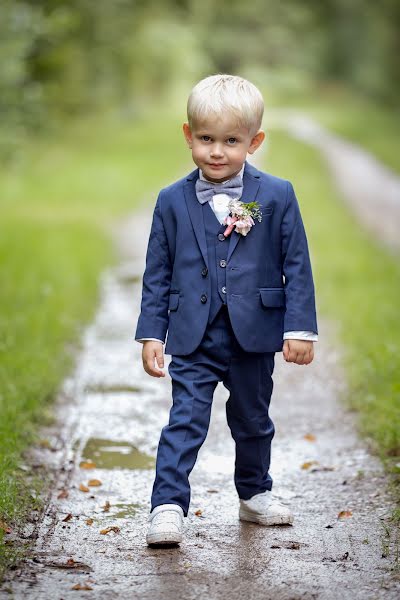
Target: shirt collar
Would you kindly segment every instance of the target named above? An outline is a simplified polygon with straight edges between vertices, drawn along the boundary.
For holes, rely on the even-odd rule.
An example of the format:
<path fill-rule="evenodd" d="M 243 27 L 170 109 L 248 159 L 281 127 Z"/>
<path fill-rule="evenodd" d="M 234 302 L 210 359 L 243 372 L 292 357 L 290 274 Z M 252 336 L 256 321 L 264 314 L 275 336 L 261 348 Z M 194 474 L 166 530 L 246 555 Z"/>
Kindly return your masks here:
<path fill-rule="evenodd" d="M 243 174 L 245 166 L 245 163 L 244 163 L 240 171 L 236 176 L 240 176 L 242 180 L 243 178 Z M 203 180 L 208 181 L 204 176 L 202 171 L 199 167 L 199 179 Z M 208 183 L 213 183 L 216 185 L 222 185 L 226 183 L 231 179 L 233 178 L 231 178 L 224 181 L 216 183 L 217 182 L 210 182 Z"/>

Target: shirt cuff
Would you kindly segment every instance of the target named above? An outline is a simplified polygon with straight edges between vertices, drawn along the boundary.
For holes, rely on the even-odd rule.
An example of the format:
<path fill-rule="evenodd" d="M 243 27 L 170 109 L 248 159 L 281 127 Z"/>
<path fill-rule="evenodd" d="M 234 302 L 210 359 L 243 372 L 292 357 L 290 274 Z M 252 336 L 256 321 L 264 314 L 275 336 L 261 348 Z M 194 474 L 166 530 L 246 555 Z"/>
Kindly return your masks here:
<path fill-rule="evenodd" d="M 301 340 L 314 341 L 314 342 L 318 341 L 318 334 L 314 332 L 310 331 L 289 331 L 284 333 L 283 337 L 284 341 L 286 339 L 297 339 Z"/>
<path fill-rule="evenodd" d="M 162 343 L 163 345 L 164 343 L 164 341 L 157 338 L 140 338 L 135 340 L 141 343 L 148 340 L 157 341 Z"/>

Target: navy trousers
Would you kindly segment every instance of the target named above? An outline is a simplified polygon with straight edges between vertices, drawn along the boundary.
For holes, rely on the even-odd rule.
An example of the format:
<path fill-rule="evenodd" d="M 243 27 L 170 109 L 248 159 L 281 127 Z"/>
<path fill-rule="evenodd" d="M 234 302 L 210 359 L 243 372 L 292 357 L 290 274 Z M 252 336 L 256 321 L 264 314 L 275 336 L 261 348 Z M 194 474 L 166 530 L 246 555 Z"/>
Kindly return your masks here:
<path fill-rule="evenodd" d="M 189 476 L 195 464 L 198 452 L 206 438 L 209 426 L 214 391 L 220 380 L 230 393 L 226 406 L 227 421 L 236 446 L 234 481 L 239 498 L 247 500 L 256 494 L 272 489 L 272 479 L 269 474 L 271 447 L 271 442 L 275 432 L 274 424 L 269 416 L 269 408 L 273 385 L 272 375 L 274 367 L 275 353 L 246 353 L 238 343 L 232 328 L 227 308 L 225 303 L 212 322 L 208 325 L 201 343 L 193 353 L 185 356 L 172 355 L 168 370 L 171 377 L 173 404 L 170 410 L 169 423 L 162 429 L 157 454 L 155 479 L 151 499 L 151 511 L 158 505 L 168 503 L 180 505 L 187 517 L 190 501 L 190 491 Z"/>

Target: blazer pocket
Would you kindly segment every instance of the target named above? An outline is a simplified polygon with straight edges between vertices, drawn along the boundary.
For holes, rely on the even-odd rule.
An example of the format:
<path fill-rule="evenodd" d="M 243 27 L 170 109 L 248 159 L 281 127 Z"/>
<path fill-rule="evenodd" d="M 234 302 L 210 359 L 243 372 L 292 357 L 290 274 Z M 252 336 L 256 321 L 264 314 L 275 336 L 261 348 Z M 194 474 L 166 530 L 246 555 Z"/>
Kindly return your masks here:
<path fill-rule="evenodd" d="M 284 288 L 259 288 L 262 304 L 266 307 L 281 307 L 285 306 L 285 293 Z"/>
<path fill-rule="evenodd" d="M 171 292 L 169 296 L 169 304 L 168 309 L 174 311 L 172 310 L 176 310 L 178 308 L 179 300 L 179 292 Z"/>
<path fill-rule="evenodd" d="M 268 207 L 264 207 L 261 211 L 261 214 L 264 215 L 271 215 L 273 212 L 273 207 L 271 206 L 266 206 Z"/>

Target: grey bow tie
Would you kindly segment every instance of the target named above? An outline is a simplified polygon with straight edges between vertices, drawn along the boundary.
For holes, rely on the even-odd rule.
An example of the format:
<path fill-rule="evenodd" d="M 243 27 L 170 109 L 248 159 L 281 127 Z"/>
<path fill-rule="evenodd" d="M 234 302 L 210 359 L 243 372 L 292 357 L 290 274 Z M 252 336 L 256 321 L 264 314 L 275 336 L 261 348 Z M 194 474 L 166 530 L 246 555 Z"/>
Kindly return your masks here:
<path fill-rule="evenodd" d="M 203 204 L 211 199 L 216 194 L 224 193 L 233 199 L 241 198 L 243 187 L 243 182 L 241 177 L 238 175 L 223 183 L 214 183 L 198 178 L 195 185 L 197 197 L 200 203 Z"/>

